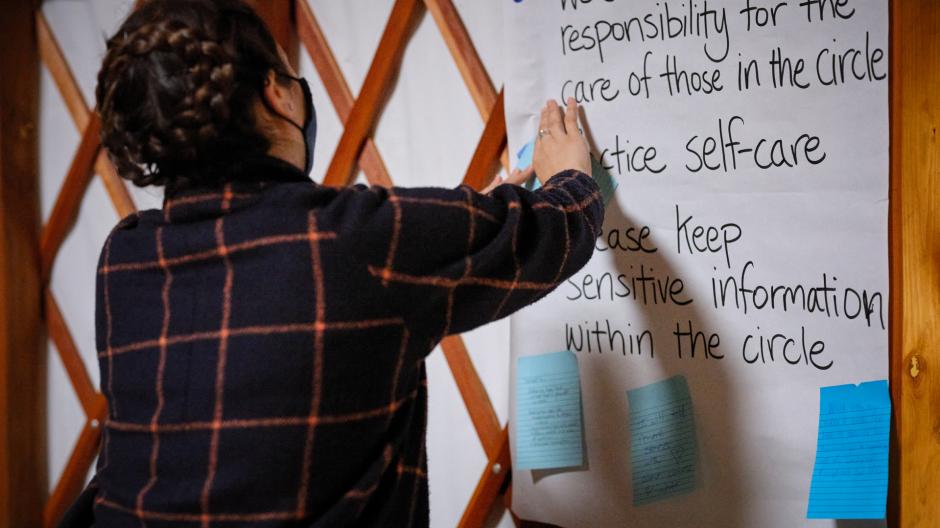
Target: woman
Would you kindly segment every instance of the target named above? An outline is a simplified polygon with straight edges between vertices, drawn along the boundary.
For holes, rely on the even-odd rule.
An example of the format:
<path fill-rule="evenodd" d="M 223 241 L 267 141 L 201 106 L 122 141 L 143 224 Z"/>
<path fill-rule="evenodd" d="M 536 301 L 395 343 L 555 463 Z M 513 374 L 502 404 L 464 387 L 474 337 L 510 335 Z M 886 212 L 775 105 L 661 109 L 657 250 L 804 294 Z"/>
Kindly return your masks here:
<path fill-rule="evenodd" d="M 121 176 L 138 185 L 165 185 L 164 206 L 125 216 L 109 234 L 98 262 L 96 324 L 102 389 L 110 405 L 95 477 L 65 518 L 65 525 L 126 526 L 427 526 L 428 494 L 425 448 L 426 386 L 424 359 L 442 338 L 499 319 L 543 297 L 588 261 L 604 215 L 598 187 L 590 177 L 589 151 L 578 129 L 576 104 L 571 100 L 564 111 L 553 101 L 544 106 L 533 166 L 544 187 L 532 193 L 518 186 L 533 174 L 514 172 L 509 182 L 478 193 L 464 185 L 454 188 L 325 187 L 308 179 L 317 124 L 307 81 L 297 77 L 260 19 L 239 0 L 151 0 L 130 16 L 109 42 L 96 89 L 102 140 Z"/>

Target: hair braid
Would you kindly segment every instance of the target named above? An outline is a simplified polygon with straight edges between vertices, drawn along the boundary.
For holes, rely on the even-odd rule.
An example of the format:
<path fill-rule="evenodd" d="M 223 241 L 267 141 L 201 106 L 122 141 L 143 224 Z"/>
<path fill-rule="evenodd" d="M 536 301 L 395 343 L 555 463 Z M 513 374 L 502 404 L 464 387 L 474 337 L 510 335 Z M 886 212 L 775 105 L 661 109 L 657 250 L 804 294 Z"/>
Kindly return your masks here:
<path fill-rule="evenodd" d="M 255 128 L 247 101 L 258 93 L 261 79 L 268 69 L 282 70 L 273 39 L 258 17 L 239 0 L 220 1 L 216 0 L 193 1 L 151 0 L 132 15 L 108 42 L 108 49 L 98 76 L 96 99 L 102 119 L 101 139 L 120 175 L 139 186 L 171 184 L 180 187 L 214 177 L 204 169 L 225 165 L 227 153 L 267 149 L 266 140 Z"/>

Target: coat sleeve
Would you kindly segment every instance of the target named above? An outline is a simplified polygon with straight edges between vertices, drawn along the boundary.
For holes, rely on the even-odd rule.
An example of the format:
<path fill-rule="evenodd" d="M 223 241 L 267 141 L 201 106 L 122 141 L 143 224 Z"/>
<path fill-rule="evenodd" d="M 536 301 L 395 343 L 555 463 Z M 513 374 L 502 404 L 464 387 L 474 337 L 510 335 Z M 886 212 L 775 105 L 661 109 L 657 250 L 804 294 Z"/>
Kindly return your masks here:
<path fill-rule="evenodd" d="M 509 315 L 543 297 L 589 262 L 603 222 L 604 205 L 597 183 L 588 175 L 573 169 L 555 174 L 540 188 L 532 192 L 516 185 L 502 184 L 488 194 L 479 193 L 464 184 L 452 189 L 433 187 L 406 188 L 357 185 L 338 195 L 325 212 L 331 225 L 338 226 L 345 247 L 385 292 L 412 330 L 434 339 L 469 330 Z"/>

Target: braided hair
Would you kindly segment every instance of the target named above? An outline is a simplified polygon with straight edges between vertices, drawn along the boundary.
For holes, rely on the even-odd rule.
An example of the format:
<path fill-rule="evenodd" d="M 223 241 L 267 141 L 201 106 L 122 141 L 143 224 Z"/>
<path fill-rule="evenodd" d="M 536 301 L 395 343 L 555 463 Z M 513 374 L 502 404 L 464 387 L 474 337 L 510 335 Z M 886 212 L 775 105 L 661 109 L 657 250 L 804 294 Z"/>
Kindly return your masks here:
<path fill-rule="evenodd" d="M 254 11 L 240 0 L 150 0 L 132 13 L 107 43 L 107 51 L 98 75 L 96 94 L 97 110 L 101 117 L 101 140 L 120 176 L 139 186 L 164 185 L 168 193 L 194 185 L 219 184 L 242 156 L 266 152 L 271 143 L 258 129 L 252 112 L 254 99 L 259 96 L 266 73 L 272 69 L 281 76 L 288 74 L 270 32 Z"/>

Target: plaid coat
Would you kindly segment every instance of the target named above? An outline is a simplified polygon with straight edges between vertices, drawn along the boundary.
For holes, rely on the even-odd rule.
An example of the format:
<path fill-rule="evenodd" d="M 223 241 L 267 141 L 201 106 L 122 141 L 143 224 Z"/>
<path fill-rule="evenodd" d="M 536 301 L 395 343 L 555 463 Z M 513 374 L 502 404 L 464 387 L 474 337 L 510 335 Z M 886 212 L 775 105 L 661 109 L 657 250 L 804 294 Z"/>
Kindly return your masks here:
<path fill-rule="evenodd" d="M 545 295 L 589 261 L 604 215 L 598 187 L 588 175 L 575 171 L 560 172 L 535 192 L 503 184 L 486 196 L 468 188 L 328 187 L 315 183 L 291 165 L 271 156 L 247 161 L 224 187 L 192 189 L 165 197 L 162 209 L 144 210 L 123 218 L 106 238 L 97 269 L 96 332 L 102 390 L 110 405 L 95 475 L 62 524 L 114 527 L 223 526 L 427 526 L 429 515 L 425 445 L 426 403 L 425 358 L 445 335 L 466 331 L 506 316 Z"/>

